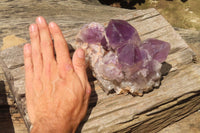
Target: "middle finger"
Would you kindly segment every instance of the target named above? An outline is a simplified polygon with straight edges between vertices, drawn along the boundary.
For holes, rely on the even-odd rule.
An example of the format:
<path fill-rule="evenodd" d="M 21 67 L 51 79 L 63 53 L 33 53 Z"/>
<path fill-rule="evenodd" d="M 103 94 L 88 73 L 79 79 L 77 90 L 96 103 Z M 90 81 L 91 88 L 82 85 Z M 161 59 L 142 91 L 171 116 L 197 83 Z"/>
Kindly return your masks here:
<path fill-rule="evenodd" d="M 45 64 L 48 65 L 53 61 L 55 61 L 53 46 L 52 40 L 51 37 L 48 26 L 44 18 L 40 16 L 40 17 L 37 18 L 36 21 L 37 24 L 39 29 L 40 38 L 40 42 L 42 54 L 44 65 L 45 68 Z"/>

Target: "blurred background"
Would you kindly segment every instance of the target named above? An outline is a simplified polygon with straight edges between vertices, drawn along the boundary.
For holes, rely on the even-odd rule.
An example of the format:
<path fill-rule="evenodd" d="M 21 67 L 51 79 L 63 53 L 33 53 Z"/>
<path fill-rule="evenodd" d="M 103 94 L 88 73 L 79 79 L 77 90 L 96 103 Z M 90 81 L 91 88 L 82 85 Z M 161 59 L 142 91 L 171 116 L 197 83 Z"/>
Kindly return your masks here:
<path fill-rule="evenodd" d="M 160 14 L 164 16 L 173 27 L 177 27 L 189 29 L 200 30 L 200 0 L 99 0 L 101 4 L 109 5 L 115 7 L 130 9 L 139 9 L 156 8 L 160 13 Z"/>

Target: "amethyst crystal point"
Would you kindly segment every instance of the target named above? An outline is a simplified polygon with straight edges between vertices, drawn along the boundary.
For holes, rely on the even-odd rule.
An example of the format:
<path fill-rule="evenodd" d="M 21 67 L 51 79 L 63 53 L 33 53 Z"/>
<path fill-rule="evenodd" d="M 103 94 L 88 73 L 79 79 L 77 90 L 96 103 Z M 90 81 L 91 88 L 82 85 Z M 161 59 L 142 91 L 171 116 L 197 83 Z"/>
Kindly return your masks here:
<path fill-rule="evenodd" d="M 119 63 L 117 59 L 118 58 L 116 54 L 111 51 L 109 52 L 103 57 L 102 61 L 102 65 L 99 66 L 99 70 L 100 69 L 103 71 L 101 72 L 103 77 L 108 80 L 115 80 L 119 82 L 122 81 L 123 77 L 124 79 L 124 76 L 122 72 L 122 67 Z"/>
<path fill-rule="evenodd" d="M 136 45 L 140 43 L 140 41 L 141 41 L 139 36 L 135 28 L 130 25 L 130 24 L 125 21 L 121 20 L 111 20 L 106 28 L 105 28 L 107 40 L 109 44 L 109 46 L 113 49 L 119 48 L 120 47 L 126 44 L 133 43 L 131 44 Z"/>
<path fill-rule="evenodd" d="M 83 27 L 79 34 L 77 38 L 77 40 L 90 44 L 93 44 L 100 43 L 103 37 L 104 27 L 98 23 L 93 22 L 93 23 L 88 24 Z"/>
<path fill-rule="evenodd" d="M 111 20 L 108 25 L 105 29 L 102 25 L 93 22 L 90 24 L 86 25 L 82 28 L 77 36 L 77 46 L 83 48 L 86 53 L 86 59 L 94 74 L 97 79 L 101 84 L 104 90 L 108 92 L 113 89 L 115 90 L 117 94 L 129 92 L 136 95 L 140 95 L 153 89 L 153 87 L 158 86 L 160 83 L 161 74 L 160 71 L 161 67 L 161 63 L 165 61 L 169 52 L 170 48 L 170 44 L 166 42 L 155 39 L 147 39 L 142 43 L 136 29 L 129 24 L 125 21 L 121 20 Z"/>
<path fill-rule="evenodd" d="M 121 47 L 117 49 L 118 61 L 119 59 L 120 64 L 132 66 L 134 64 L 142 60 L 142 57 L 139 49 L 138 46 L 136 46 L 132 44 L 126 44 Z"/>
<path fill-rule="evenodd" d="M 153 57 L 153 59 L 154 59 L 162 63 L 163 62 L 165 61 L 168 55 L 170 48 L 170 44 L 166 42 L 160 40 L 154 39 L 150 38 L 152 39 L 148 39 L 143 42 L 141 46 L 141 48 L 146 49 L 148 51 L 149 55 Z"/>

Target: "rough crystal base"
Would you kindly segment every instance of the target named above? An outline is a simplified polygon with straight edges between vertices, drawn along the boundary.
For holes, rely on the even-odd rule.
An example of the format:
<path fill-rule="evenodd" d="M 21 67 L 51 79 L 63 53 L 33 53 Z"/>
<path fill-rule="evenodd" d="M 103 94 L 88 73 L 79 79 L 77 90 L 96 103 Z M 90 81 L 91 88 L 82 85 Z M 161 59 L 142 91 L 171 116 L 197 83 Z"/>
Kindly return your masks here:
<path fill-rule="evenodd" d="M 154 39 L 147 39 L 142 42 L 138 34 L 137 30 L 133 27 L 127 22 L 122 20 L 111 20 L 105 29 L 101 24 L 93 22 L 84 26 L 80 31 L 77 36 L 76 41 L 76 46 L 81 48 L 85 50 L 86 56 L 86 60 L 93 71 L 94 75 L 101 84 L 103 89 L 108 93 L 114 89 L 117 94 L 126 93 L 130 93 L 134 95 L 140 95 L 151 90 L 155 87 L 159 86 L 160 82 L 161 75 L 160 71 L 161 67 L 161 63 L 165 61 L 168 55 L 170 48 L 170 44 L 166 42 L 160 40 Z"/>

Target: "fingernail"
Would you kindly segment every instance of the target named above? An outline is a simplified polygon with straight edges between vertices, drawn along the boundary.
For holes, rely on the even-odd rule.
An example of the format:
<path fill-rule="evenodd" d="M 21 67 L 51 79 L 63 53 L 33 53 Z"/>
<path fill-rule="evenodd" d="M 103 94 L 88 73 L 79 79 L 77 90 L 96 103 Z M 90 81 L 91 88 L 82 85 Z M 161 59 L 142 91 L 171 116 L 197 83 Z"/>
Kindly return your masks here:
<path fill-rule="evenodd" d="M 84 58 L 85 56 L 85 54 L 83 50 L 81 49 L 80 48 L 77 52 L 78 57 L 80 58 Z"/>
<path fill-rule="evenodd" d="M 49 25 L 52 29 L 53 28 L 55 27 L 55 23 L 54 22 L 50 22 Z"/>
<path fill-rule="evenodd" d="M 30 31 L 33 32 L 37 31 L 36 30 L 36 27 L 32 24 L 30 27 Z"/>
<path fill-rule="evenodd" d="M 43 22 L 43 18 L 41 16 L 37 18 L 38 22 L 41 23 Z"/>

